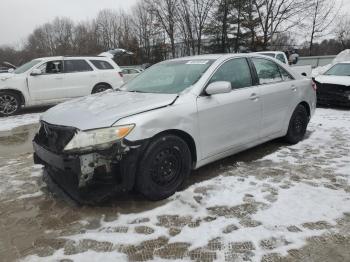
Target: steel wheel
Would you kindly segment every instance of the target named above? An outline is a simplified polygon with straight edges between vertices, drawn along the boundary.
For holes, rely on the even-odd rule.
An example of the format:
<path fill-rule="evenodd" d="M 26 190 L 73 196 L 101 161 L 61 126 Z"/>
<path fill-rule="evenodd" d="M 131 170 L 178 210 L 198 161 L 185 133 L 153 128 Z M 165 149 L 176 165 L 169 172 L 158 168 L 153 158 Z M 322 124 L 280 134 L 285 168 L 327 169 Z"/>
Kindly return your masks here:
<path fill-rule="evenodd" d="M 180 152 L 174 148 L 167 148 L 160 151 L 156 156 L 149 171 L 152 179 L 155 183 L 161 186 L 168 186 L 172 184 L 177 180 L 180 175 L 181 169 L 181 159 Z"/>
<path fill-rule="evenodd" d="M 18 111 L 20 107 L 20 103 L 18 97 L 15 95 L 7 93 L 2 93 L 4 94 L 0 94 L 0 115 L 7 116 L 8 116 L 12 115 Z"/>

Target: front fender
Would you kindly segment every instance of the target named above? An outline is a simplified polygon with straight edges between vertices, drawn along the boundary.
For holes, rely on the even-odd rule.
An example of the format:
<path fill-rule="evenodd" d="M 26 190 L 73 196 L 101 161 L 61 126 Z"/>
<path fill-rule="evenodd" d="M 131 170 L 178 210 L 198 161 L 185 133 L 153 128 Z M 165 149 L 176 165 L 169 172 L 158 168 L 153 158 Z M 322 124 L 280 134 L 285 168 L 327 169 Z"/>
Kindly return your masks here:
<path fill-rule="evenodd" d="M 162 132 L 170 130 L 179 130 L 184 132 L 191 136 L 195 143 L 198 160 L 200 159 L 201 153 L 199 139 L 199 135 L 197 115 L 197 110 L 195 96 L 190 95 L 185 98 L 180 97 L 174 104 L 127 117 L 121 119 L 114 124 L 115 125 L 135 124 L 135 129 L 125 138 L 131 141 L 137 141 L 151 138 Z"/>

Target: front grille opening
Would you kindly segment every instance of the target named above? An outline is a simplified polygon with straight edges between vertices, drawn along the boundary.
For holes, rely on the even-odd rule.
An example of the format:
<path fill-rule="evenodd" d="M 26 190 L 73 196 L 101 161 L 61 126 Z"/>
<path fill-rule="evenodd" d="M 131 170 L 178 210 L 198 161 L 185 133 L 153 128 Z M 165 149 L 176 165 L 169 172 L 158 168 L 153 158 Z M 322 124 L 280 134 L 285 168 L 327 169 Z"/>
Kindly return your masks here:
<path fill-rule="evenodd" d="M 76 133 L 77 129 L 73 127 L 60 126 L 49 124 L 43 121 L 41 121 L 41 126 L 37 135 L 35 136 L 34 141 L 38 144 L 44 147 L 50 151 L 53 152 L 57 153 L 61 153 L 66 145 L 67 145 Z"/>

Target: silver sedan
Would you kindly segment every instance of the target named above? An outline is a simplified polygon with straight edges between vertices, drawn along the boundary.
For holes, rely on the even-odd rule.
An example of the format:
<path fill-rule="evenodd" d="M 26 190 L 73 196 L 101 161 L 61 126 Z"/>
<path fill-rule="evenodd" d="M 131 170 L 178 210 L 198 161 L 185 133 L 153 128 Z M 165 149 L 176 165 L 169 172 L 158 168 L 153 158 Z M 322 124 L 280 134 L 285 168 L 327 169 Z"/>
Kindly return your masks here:
<path fill-rule="evenodd" d="M 168 197 L 181 188 L 192 170 L 217 160 L 276 138 L 284 137 L 287 142 L 294 144 L 303 139 L 310 119 L 315 110 L 316 102 L 315 86 L 311 79 L 303 78 L 275 59 L 255 54 L 227 54 L 225 55 L 209 55 L 181 58 L 162 62 L 153 66 L 129 82 L 118 91 L 105 92 L 61 104 L 47 111 L 41 119 L 41 128 L 34 140 L 35 162 L 45 165 L 45 175 L 50 183 L 64 188 L 72 197 L 81 202 L 98 202 L 118 192 L 125 192 L 134 188 L 151 200 L 160 200 Z"/>

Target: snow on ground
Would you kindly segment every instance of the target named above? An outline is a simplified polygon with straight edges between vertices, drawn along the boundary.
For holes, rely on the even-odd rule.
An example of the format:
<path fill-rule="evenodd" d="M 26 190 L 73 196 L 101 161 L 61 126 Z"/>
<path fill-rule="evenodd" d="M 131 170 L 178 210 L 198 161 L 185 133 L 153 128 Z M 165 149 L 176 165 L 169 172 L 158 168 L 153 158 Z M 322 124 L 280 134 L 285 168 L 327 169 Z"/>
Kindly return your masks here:
<path fill-rule="evenodd" d="M 33 113 L 31 114 L 27 114 L 19 115 L 8 117 L 4 117 L 0 118 L 0 132 L 3 131 L 9 131 L 15 128 L 22 126 L 38 123 L 41 113 Z"/>
<path fill-rule="evenodd" d="M 63 248 L 57 249 L 48 256 L 40 258 L 36 255 L 27 256 L 24 261 L 47 261 L 67 258 L 76 261 L 116 258 L 120 261 L 131 259 L 141 261 L 166 259 L 234 261 L 248 260 L 259 261 L 276 255 L 281 256 L 288 255 L 288 251 L 301 248 L 310 238 L 324 234 L 337 233 L 337 220 L 350 211 L 350 112 L 330 109 L 318 109 L 309 126 L 307 138 L 299 144 L 292 146 L 283 145 L 276 151 L 260 159 L 252 161 L 236 162 L 216 170 L 217 176 L 207 180 L 193 184 L 186 189 L 176 194 L 159 206 L 142 212 L 129 214 L 120 214 L 116 220 L 110 221 L 101 216 L 98 227 L 93 229 L 86 228 L 77 234 L 64 234 L 59 237 L 67 241 Z M 90 223 L 88 217 L 79 224 L 86 225 Z"/>

